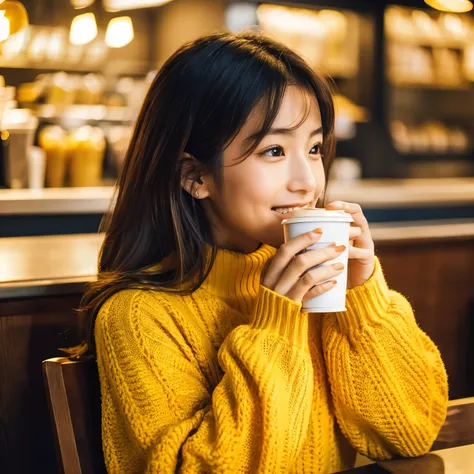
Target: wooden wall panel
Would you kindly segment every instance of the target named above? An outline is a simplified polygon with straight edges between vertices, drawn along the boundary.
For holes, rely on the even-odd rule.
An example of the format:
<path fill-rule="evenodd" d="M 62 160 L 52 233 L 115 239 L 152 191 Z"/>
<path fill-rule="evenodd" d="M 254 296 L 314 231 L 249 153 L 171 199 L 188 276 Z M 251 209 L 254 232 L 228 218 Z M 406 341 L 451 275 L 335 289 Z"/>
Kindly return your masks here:
<path fill-rule="evenodd" d="M 376 247 L 389 285 L 406 296 L 411 303 L 420 326 L 434 341 L 441 351 L 449 376 L 451 399 L 474 395 L 474 379 L 472 372 L 474 333 L 474 240 L 467 241 L 435 242 L 424 241 L 401 244 L 387 243 Z"/>
<path fill-rule="evenodd" d="M 1 474 L 57 473 L 57 467 L 47 404 L 44 389 L 41 362 L 47 358 L 63 355 L 58 348 L 77 344 L 79 340 L 77 329 L 78 321 L 72 309 L 78 307 L 80 295 L 37 299 L 21 301 L 0 301 L 0 470 Z"/>

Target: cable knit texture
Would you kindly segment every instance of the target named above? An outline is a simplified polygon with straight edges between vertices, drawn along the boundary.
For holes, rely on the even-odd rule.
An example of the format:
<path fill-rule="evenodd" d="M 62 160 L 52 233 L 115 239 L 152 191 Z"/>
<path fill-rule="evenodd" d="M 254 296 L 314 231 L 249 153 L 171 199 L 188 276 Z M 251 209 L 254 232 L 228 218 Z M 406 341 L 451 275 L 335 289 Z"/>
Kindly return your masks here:
<path fill-rule="evenodd" d="M 378 261 L 373 275 L 364 285 L 348 291 L 347 313 L 309 314 L 301 311 L 301 305 L 260 285 L 260 273 L 267 260 L 274 255 L 275 249 L 264 245 L 252 254 L 242 254 L 220 249 L 210 275 L 198 291 L 188 297 L 143 290 L 123 290 L 111 297 L 100 310 L 95 327 L 96 346 L 102 393 L 103 447 L 108 471 L 113 474 L 154 473 L 330 473 L 352 467 L 357 451 L 374 459 L 421 455 L 429 450 L 445 418 L 447 402 L 447 377 L 437 347 L 417 326 L 411 307 L 404 297 L 388 288 Z"/>

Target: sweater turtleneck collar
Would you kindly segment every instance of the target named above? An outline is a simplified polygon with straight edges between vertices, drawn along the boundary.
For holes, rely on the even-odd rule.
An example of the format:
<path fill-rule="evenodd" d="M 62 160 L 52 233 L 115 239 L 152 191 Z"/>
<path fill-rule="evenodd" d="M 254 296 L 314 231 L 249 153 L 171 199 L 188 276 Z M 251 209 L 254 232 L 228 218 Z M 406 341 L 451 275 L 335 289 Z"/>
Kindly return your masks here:
<path fill-rule="evenodd" d="M 251 314 L 255 302 L 259 291 L 261 273 L 268 260 L 275 255 L 276 249 L 268 245 L 261 245 L 256 251 L 246 254 L 224 249 L 219 249 L 210 273 L 202 285 L 203 288 L 217 297 L 234 309 L 242 313 Z"/>

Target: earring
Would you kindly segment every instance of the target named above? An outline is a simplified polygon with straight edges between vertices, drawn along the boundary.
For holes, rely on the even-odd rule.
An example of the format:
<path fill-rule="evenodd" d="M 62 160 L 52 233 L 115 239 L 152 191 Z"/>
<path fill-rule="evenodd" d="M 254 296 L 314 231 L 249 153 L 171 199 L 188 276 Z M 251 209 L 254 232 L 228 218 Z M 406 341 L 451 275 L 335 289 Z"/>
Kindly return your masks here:
<path fill-rule="evenodd" d="M 203 183 L 202 179 L 200 178 L 202 177 L 198 177 L 196 180 L 196 182 L 200 185 L 204 184 Z M 196 198 L 199 198 L 199 185 L 198 188 L 196 190 L 195 194 Z"/>

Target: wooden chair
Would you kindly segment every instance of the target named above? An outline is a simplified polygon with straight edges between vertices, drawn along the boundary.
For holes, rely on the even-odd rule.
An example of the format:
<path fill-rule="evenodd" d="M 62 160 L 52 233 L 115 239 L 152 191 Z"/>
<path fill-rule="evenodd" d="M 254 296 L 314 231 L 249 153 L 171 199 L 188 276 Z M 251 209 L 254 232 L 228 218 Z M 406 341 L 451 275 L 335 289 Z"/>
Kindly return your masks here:
<path fill-rule="evenodd" d="M 54 358 L 43 361 L 43 372 L 47 397 L 49 402 L 52 426 L 56 442 L 57 454 L 59 467 L 66 474 L 91 474 L 106 473 L 101 444 L 101 430 L 100 391 L 96 360 L 92 357 L 85 357 L 75 360 L 64 358 Z"/>

